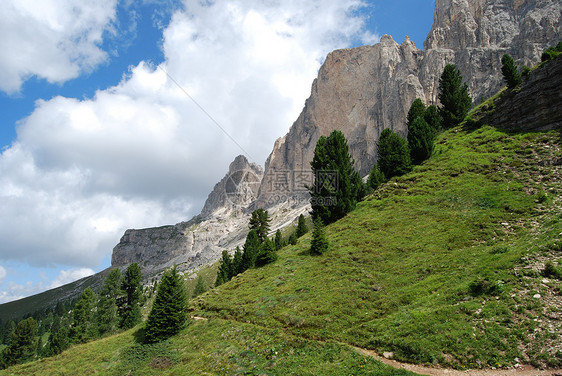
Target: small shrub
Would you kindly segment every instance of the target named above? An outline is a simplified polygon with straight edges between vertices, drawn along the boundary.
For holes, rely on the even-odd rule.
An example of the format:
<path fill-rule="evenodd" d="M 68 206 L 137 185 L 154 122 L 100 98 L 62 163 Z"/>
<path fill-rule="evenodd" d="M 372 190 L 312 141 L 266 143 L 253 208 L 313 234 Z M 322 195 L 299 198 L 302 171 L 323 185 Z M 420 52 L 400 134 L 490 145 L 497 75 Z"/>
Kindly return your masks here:
<path fill-rule="evenodd" d="M 477 278 L 476 280 L 470 283 L 469 288 L 470 294 L 474 296 L 487 295 L 498 295 L 504 291 L 505 284 L 502 280 L 498 280 L 492 283 L 488 278 Z"/>
<path fill-rule="evenodd" d="M 329 245 L 324 229 L 324 225 L 320 219 L 316 219 L 314 222 L 314 229 L 312 234 L 312 238 L 310 250 L 310 254 L 315 255 L 321 255 L 328 250 Z"/>
<path fill-rule="evenodd" d="M 554 263 L 550 260 L 548 260 L 545 265 L 544 269 L 543 270 L 543 276 L 552 278 L 561 279 L 562 279 L 562 270 L 554 265 Z"/>
<path fill-rule="evenodd" d="M 539 203 L 543 203 L 547 201 L 548 197 L 546 193 L 541 189 L 536 195 L 537 202 Z"/>

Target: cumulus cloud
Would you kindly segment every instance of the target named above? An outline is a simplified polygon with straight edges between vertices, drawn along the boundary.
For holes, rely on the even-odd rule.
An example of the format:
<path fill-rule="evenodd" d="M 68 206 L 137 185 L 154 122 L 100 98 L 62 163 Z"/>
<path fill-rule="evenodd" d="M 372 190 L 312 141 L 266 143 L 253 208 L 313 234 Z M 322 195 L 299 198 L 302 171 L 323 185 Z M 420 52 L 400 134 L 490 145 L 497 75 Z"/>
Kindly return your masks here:
<path fill-rule="evenodd" d="M 19 91 L 23 82 L 33 75 L 52 83 L 61 83 L 78 76 L 82 72 L 91 70 L 106 60 L 107 54 L 100 47 L 104 31 L 109 30 L 111 22 L 115 19 L 116 0 L 85 1 L 81 0 L 3 0 L 0 7 L 0 89 L 10 94 Z"/>
<path fill-rule="evenodd" d="M 48 288 L 50 289 L 58 287 L 66 284 L 80 279 L 94 274 L 93 270 L 89 268 L 76 268 L 78 269 L 61 270 L 56 278 L 49 284 Z"/>
<path fill-rule="evenodd" d="M 4 282 L 5 276 L 6 278 L 7 273 L 5 269 L 5 268 L 0 265 L 0 285 Z"/>
<path fill-rule="evenodd" d="M 373 42 L 377 38 L 364 30 L 364 21 L 356 10 L 363 6 L 359 0 L 275 1 L 186 2 L 185 9 L 176 12 L 163 33 L 164 62 L 157 66 L 145 61 L 130 69 L 118 85 L 99 92 L 91 99 L 80 100 L 60 97 L 37 102 L 35 111 L 17 126 L 17 140 L 0 155 L 0 236 L 3 240 L 0 250 L 3 259 L 23 261 L 38 265 L 53 264 L 94 267 L 109 254 L 125 228 L 153 226 L 185 220 L 198 213 L 208 193 L 226 171 L 231 160 L 242 151 L 184 93 L 184 89 L 235 139 L 254 161 L 263 164 L 276 138 L 284 134 L 296 118 L 310 92 L 310 86 L 325 55 L 333 49 L 350 45 L 354 41 Z M 167 75 L 171 76 L 181 87 L 177 86 Z"/>

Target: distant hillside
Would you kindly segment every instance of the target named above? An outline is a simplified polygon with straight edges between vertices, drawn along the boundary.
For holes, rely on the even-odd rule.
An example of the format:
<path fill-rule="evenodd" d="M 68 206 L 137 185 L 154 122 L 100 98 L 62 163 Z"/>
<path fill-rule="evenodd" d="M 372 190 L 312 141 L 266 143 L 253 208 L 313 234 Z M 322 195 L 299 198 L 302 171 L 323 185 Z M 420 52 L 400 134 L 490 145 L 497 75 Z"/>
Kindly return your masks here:
<path fill-rule="evenodd" d="M 407 375 L 407 371 L 391 369 L 357 349 L 369 349 L 397 360 L 451 368 L 487 368 L 486 375 L 501 375 L 491 367 L 515 369 L 520 363 L 559 369 L 546 372 L 527 370 L 524 375 L 562 373 L 562 282 L 559 278 L 562 253 L 562 130 L 512 132 L 468 121 L 439 135 L 432 157 L 410 173 L 385 184 L 343 219 L 327 227 L 330 249 L 323 256 L 309 256 L 310 235 L 303 236 L 296 245 L 283 248 L 276 263 L 248 271 L 191 301 L 190 313 L 196 318 L 178 335 L 166 342 L 145 347 L 135 343 L 135 330 L 69 349 L 56 357 L 15 367 L 0 373 L 14 375 L 50 375 L 94 373 L 104 375 L 139 374 L 368 375 Z"/>

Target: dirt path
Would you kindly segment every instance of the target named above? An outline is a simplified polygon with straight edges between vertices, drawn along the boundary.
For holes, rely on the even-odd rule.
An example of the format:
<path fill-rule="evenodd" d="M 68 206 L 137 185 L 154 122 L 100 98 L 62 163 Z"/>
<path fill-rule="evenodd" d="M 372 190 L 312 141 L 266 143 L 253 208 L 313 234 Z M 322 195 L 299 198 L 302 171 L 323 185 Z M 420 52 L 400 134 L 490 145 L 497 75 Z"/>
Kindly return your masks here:
<path fill-rule="evenodd" d="M 404 363 L 382 357 L 374 351 L 351 346 L 362 354 L 373 358 L 393 367 L 399 369 L 404 369 L 418 374 L 434 376 L 491 376 L 562 376 L 562 370 L 540 370 L 528 365 L 524 365 L 516 368 L 504 369 L 484 369 L 461 371 L 449 369 L 427 367 L 419 365 Z"/>
<path fill-rule="evenodd" d="M 435 368 L 419 365 L 401 362 L 383 357 L 372 350 L 365 349 L 341 342 L 337 342 L 343 345 L 347 345 L 362 354 L 373 358 L 385 364 L 398 369 L 404 369 L 421 375 L 438 376 L 526 376 L 562 376 L 562 369 L 539 370 L 529 365 L 524 365 L 507 369 L 482 369 L 462 371 L 442 368 Z M 198 321 L 202 320 L 205 321 L 209 318 L 197 316 L 191 316 L 191 319 Z M 317 341 L 324 343 L 326 341 Z"/>

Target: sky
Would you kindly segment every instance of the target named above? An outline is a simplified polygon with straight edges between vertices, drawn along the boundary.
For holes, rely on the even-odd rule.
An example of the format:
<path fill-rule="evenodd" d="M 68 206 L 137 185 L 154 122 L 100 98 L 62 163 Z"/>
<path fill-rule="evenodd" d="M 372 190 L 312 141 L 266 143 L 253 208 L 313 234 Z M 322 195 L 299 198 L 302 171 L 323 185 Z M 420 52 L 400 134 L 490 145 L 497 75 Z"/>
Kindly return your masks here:
<path fill-rule="evenodd" d="M 302 110 L 313 80 L 326 55 L 332 50 L 376 43 L 383 34 L 390 34 L 400 44 L 407 34 L 420 49 L 433 21 L 434 0 L 93 0 L 2 0 L 0 10 L 0 304 L 21 298 L 88 276 L 109 266 L 113 248 L 127 228 L 142 228 L 186 221 L 199 213 L 209 192 L 227 171 L 229 163 L 240 153 L 263 166 L 275 140 L 284 135 Z"/>

